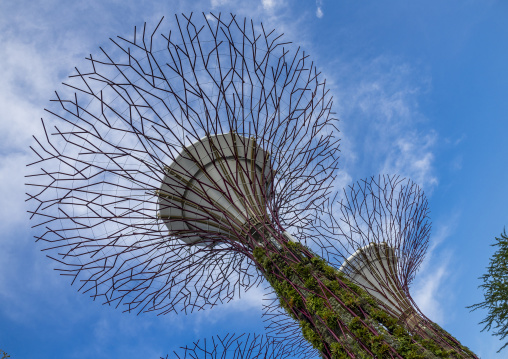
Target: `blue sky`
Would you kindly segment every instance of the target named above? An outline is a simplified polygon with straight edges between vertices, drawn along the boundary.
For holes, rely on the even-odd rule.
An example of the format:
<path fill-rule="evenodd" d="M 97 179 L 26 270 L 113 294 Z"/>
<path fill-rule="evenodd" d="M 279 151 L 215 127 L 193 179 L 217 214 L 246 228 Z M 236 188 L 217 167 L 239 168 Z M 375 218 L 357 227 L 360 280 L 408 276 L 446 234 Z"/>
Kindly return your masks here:
<path fill-rule="evenodd" d="M 130 34 L 134 25 L 157 22 L 161 17 L 183 12 L 231 12 L 284 32 L 286 39 L 300 45 L 311 55 L 326 78 L 334 97 L 335 110 L 341 120 L 342 141 L 341 174 L 336 184 L 339 188 L 362 178 L 380 173 L 407 175 L 421 185 L 429 197 L 433 227 L 429 252 L 412 288 L 413 296 L 423 311 L 483 358 L 504 358 L 508 353 L 495 354 L 501 343 L 476 324 L 486 315 L 481 311 L 471 313 L 464 307 L 483 300 L 477 287 L 494 250 L 490 245 L 508 223 L 508 149 L 506 145 L 508 104 L 508 3 L 499 1 L 347 1 L 235 0 L 163 1 L 20 1 L 1 1 L 0 8 L 0 197 L 0 347 L 14 358 L 156 358 L 201 338 L 234 332 L 262 332 L 261 308 L 262 288 L 250 291 L 241 299 L 199 314 L 161 316 L 124 314 L 80 294 L 52 269 L 53 264 L 34 242 L 24 202 L 25 165 L 31 159 L 28 150 L 32 134 L 41 135 L 40 119 L 53 92 L 74 68 L 84 64 L 84 57 L 107 45 L 109 37 Z"/>

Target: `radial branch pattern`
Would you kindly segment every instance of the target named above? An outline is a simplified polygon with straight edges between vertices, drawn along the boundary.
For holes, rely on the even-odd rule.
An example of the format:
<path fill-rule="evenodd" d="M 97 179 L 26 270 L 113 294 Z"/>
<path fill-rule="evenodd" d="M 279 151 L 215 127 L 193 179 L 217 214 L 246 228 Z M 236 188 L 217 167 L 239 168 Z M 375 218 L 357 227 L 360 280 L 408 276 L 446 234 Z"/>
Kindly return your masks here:
<path fill-rule="evenodd" d="M 253 239 L 266 230 L 275 232 L 289 227 L 296 236 L 314 219 L 313 211 L 321 206 L 330 190 L 336 172 L 339 153 L 336 122 L 331 112 L 332 100 L 314 64 L 303 51 L 283 41 L 281 35 L 234 16 L 182 16 L 159 23 L 154 31 L 135 29 L 133 37 L 111 39 L 111 47 L 87 58 L 87 68 L 76 70 L 56 96 L 43 122 L 46 136 L 36 139 L 33 149 L 37 159 L 30 167 L 28 200 L 37 238 L 51 257 L 60 263 L 61 273 L 71 277 L 83 292 L 129 311 L 157 311 L 161 313 L 202 309 L 232 299 L 244 289 L 257 285 L 262 277 L 252 266 L 251 248 L 232 238 L 232 234 Z M 243 193 L 234 193 L 233 184 L 240 174 L 249 186 L 254 180 L 245 167 L 234 167 L 232 163 L 251 163 L 261 153 L 269 174 L 246 205 L 249 214 L 236 210 Z M 217 178 L 198 176 L 179 156 L 201 163 L 198 156 L 209 158 L 212 167 L 222 169 Z M 236 141 L 238 150 L 229 162 L 214 161 L 226 151 L 213 141 L 223 134 Z M 187 213 L 197 213 L 185 228 L 175 229 L 176 218 L 170 208 Z M 191 195 L 178 205 L 171 190 L 199 194 L 200 203 Z M 168 174 L 192 182 L 184 188 L 171 185 Z M 216 208 L 216 193 L 227 203 L 226 207 Z M 250 212 L 262 202 L 264 209 L 254 217 Z M 240 157 L 249 151 L 256 151 L 251 160 Z M 229 184 L 220 192 L 215 185 L 220 181 Z M 244 219 L 230 218 L 232 212 Z M 201 152 L 192 151 L 201 144 Z M 198 173 L 209 173 L 209 168 Z"/>

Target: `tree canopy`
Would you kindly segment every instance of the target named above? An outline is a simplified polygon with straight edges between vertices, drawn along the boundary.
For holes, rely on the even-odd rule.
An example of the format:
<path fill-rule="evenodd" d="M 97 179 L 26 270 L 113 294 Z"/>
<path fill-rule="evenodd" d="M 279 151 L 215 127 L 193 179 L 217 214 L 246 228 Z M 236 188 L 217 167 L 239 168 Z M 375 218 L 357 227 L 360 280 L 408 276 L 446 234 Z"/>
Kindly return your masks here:
<path fill-rule="evenodd" d="M 481 331 L 495 329 L 494 335 L 500 336 L 500 340 L 505 339 L 508 335 L 508 239 L 505 228 L 500 238 L 495 237 L 497 242 L 491 246 L 498 246 L 498 250 L 494 254 L 491 259 L 486 274 L 479 278 L 483 280 L 483 284 L 478 287 L 483 289 L 485 301 L 468 307 L 473 311 L 480 308 L 484 308 L 488 310 L 488 316 L 478 324 L 486 325 Z M 508 346 L 507 340 L 502 347 L 497 351 L 499 352 L 503 349 Z"/>

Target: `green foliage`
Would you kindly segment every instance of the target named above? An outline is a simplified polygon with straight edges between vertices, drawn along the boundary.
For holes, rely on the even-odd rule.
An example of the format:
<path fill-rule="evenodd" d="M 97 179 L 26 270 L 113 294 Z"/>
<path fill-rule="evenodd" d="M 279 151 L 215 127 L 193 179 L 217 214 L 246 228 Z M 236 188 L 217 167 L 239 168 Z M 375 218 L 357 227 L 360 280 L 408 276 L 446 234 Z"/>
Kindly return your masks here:
<path fill-rule="evenodd" d="M 310 277 L 306 279 L 304 283 L 305 287 L 311 290 L 315 291 L 319 290 L 319 286 L 318 283 L 315 278 L 311 277 Z"/>
<path fill-rule="evenodd" d="M 9 355 L 4 351 L 0 349 L 0 355 L 2 355 L 2 357 L 0 359 L 5 359 L 10 358 L 10 355 Z"/>
<path fill-rule="evenodd" d="M 378 336 L 371 336 L 370 342 L 373 353 L 377 355 L 380 358 L 388 357 L 388 353 L 390 352 L 390 348 L 388 344 L 384 341 L 384 337 L 380 335 L 376 335 Z"/>
<path fill-rule="evenodd" d="M 458 344 L 464 352 L 471 356 L 474 356 L 474 353 L 470 351 L 470 349 L 460 344 L 457 340 L 457 339 L 452 336 L 438 325 L 439 324 L 433 323 L 432 322 L 432 327 L 442 334 L 448 344 L 453 345 L 453 344 L 457 345 Z M 456 358 L 460 358 L 457 353 L 451 353 L 452 357 Z"/>
<path fill-rule="evenodd" d="M 370 340 L 371 334 L 367 328 L 364 325 L 359 317 L 354 317 L 350 322 L 348 326 L 352 333 L 364 343 L 368 343 Z"/>
<path fill-rule="evenodd" d="M 288 243 L 288 249 L 275 253 L 268 253 L 264 248 L 255 248 L 254 253 L 255 259 L 264 270 L 266 277 L 276 292 L 282 306 L 292 318 L 298 321 L 304 338 L 316 349 L 322 351 L 326 348 L 331 352 L 333 358 L 348 358 L 348 351 L 358 358 L 372 358 L 358 343 L 359 339 L 376 358 L 388 358 L 394 349 L 401 357 L 412 359 L 439 358 L 464 358 L 464 351 L 468 356 L 475 357 L 467 348 L 463 347 L 463 353 L 443 348 L 431 340 L 424 340 L 420 337 L 412 334 L 404 327 L 398 324 L 397 319 L 382 309 L 376 300 L 360 287 L 354 284 L 319 257 L 308 258 L 304 254 L 304 247 L 297 243 Z M 329 334 L 336 330 L 335 335 L 344 335 L 338 330 L 339 324 L 346 325 L 352 335 L 341 345 Z M 302 311 L 312 315 L 313 321 L 304 316 L 300 318 L 297 314 Z M 443 333 L 444 337 L 455 339 L 435 324 L 435 329 Z M 450 339 L 449 343 L 455 345 L 461 344 Z M 297 258 L 296 261 L 288 261 L 283 258 Z"/>
<path fill-rule="evenodd" d="M 337 343 L 332 343 L 331 346 L 332 358 L 335 359 L 349 359 L 349 354 L 348 356 L 347 352 L 341 344 Z"/>
<path fill-rule="evenodd" d="M 314 330 L 310 324 L 304 321 L 300 321 L 300 325 L 304 338 L 313 345 L 314 348 L 321 351 L 324 349 L 324 344 L 317 332 Z"/>
<path fill-rule="evenodd" d="M 266 265 L 266 259 L 267 259 L 266 255 L 266 251 L 265 249 L 261 247 L 258 247 L 253 250 L 253 255 L 257 262 L 261 264 L 264 268 Z"/>
<path fill-rule="evenodd" d="M 316 312 L 321 310 L 325 308 L 323 301 L 318 297 L 314 295 L 310 295 L 307 299 L 307 308 L 312 312 Z"/>
<path fill-rule="evenodd" d="M 495 332 L 493 334 L 500 337 L 500 341 L 504 339 L 508 336 L 508 238 L 505 229 L 499 238 L 495 238 L 497 242 L 491 246 L 498 246 L 498 249 L 491 258 L 486 274 L 479 278 L 483 280 L 483 284 L 478 287 L 483 289 L 485 301 L 469 306 L 473 311 L 480 308 L 488 309 L 488 314 L 486 318 L 479 323 L 485 325 L 482 331 L 486 330 L 490 331 L 494 325 Z M 499 352 L 503 349 L 508 346 L 507 340 L 502 347 L 497 351 Z"/>

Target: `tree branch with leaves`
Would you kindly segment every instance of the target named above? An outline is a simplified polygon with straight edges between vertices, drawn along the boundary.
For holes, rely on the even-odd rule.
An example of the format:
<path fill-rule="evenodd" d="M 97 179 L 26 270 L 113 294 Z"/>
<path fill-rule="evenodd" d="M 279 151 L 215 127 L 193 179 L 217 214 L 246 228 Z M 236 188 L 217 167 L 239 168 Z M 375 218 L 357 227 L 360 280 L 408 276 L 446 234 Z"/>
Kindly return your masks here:
<path fill-rule="evenodd" d="M 485 325 L 482 331 L 495 329 L 494 335 L 499 336 L 501 341 L 508 336 L 508 239 L 505 228 L 500 238 L 496 237 L 496 242 L 490 246 L 498 246 L 498 249 L 491 258 L 489 266 L 487 268 L 487 273 L 478 278 L 483 280 L 483 284 L 478 287 L 483 289 L 485 301 L 467 307 L 472 309 L 471 311 L 482 308 L 488 310 L 488 316 L 479 323 Z M 507 340 L 502 347 L 497 351 L 499 352 L 503 349 L 508 346 Z"/>

